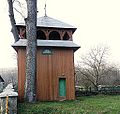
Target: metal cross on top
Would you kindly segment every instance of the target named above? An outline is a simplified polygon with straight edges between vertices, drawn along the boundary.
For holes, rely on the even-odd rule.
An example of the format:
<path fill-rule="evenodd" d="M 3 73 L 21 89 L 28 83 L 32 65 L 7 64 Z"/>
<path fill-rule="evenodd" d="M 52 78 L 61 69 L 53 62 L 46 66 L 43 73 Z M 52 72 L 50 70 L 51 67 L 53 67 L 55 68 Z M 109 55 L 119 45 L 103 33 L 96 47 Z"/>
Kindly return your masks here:
<path fill-rule="evenodd" d="M 45 7 L 44 8 L 45 12 L 45 16 L 47 16 L 46 11 L 46 4 L 45 2 Z"/>

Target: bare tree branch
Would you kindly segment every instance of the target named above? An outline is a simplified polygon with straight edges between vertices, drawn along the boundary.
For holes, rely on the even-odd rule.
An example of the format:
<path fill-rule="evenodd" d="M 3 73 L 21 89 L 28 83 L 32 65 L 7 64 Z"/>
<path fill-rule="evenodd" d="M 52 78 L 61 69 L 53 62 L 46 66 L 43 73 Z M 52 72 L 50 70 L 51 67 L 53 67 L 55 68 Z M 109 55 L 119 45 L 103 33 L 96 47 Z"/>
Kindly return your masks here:
<path fill-rule="evenodd" d="M 22 13 L 14 7 L 14 8 L 25 20 L 25 16 L 22 14 L 24 13 Z"/>
<path fill-rule="evenodd" d="M 24 20 L 25 18 L 26 7 L 23 6 L 26 4 L 24 4 L 18 0 L 14 0 L 14 2 L 16 5 L 15 6 L 17 5 L 17 9 L 16 7 L 14 7 L 13 7 L 15 11 L 21 15 Z"/>
<path fill-rule="evenodd" d="M 12 3 L 13 3 L 17 0 L 13 0 Z"/>
<path fill-rule="evenodd" d="M 13 8 L 13 4 L 12 0 L 8 0 L 9 11 L 9 15 L 12 28 L 11 31 L 13 34 L 15 42 L 19 40 L 19 37 L 18 32 L 16 26 L 16 24 L 14 16 Z"/>

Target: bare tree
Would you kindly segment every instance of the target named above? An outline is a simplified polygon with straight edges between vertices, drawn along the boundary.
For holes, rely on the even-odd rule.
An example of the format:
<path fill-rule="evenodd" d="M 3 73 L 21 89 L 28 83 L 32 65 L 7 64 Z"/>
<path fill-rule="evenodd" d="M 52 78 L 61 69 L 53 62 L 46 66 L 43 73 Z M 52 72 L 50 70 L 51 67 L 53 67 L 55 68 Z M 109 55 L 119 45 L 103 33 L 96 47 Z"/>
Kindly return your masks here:
<path fill-rule="evenodd" d="M 79 72 L 82 73 L 80 74 L 86 78 L 83 78 L 92 83 L 96 90 L 98 90 L 98 86 L 100 83 L 101 78 L 105 76 L 106 73 L 110 71 L 113 67 L 109 66 L 109 64 L 107 62 L 108 48 L 103 46 L 97 46 L 96 48 L 92 48 L 87 55 L 81 57 L 81 60 L 79 64 L 78 63 Z"/>
<path fill-rule="evenodd" d="M 36 62 L 36 44 L 37 46 L 36 39 L 36 31 L 37 15 L 37 0 L 26 0 L 27 6 L 27 18 L 25 19 L 26 25 L 26 33 L 27 39 L 26 56 L 26 80 L 25 85 L 26 83 L 25 90 L 25 99 L 29 102 L 33 102 L 35 99 L 35 84 Z M 15 25 L 16 24 L 14 16 L 13 6 L 13 2 L 16 0 L 8 0 L 9 12 L 10 20 L 12 27 L 12 31 L 15 41 L 15 42 L 19 40 L 19 37 L 17 29 Z"/>

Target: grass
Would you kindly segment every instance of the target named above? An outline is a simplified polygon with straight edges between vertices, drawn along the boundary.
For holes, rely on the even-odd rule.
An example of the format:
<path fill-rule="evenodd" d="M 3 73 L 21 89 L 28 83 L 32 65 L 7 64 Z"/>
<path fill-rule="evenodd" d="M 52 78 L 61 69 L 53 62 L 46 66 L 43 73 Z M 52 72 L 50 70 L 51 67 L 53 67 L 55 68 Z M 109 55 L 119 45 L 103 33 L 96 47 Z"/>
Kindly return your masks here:
<path fill-rule="evenodd" d="M 74 101 L 70 101 L 54 102 L 44 102 L 30 103 L 19 103 L 18 108 L 18 113 L 21 114 L 120 114 L 120 95 L 113 96 L 103 95 L 99 95 L 97 96 L 88 96 L 80 97 L 76 100 Z"/>

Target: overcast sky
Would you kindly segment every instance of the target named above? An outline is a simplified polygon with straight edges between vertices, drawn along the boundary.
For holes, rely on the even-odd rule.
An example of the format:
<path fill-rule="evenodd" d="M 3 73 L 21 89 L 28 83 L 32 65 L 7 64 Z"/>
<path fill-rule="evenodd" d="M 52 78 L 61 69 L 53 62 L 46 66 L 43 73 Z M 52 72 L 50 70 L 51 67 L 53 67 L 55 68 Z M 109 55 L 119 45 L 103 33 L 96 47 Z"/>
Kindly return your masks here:
<path fill-rule="evenodd" d="M 79 57 L 80 56 L 87 51 L 92 47 L 96 45 L 106 45 L 110 47 L 111 53 L 111 60 L 115 62 L 120 62 L 120 11 L 120 0 L 46 0 L 47 8 L 47 14 L 48 16 L 62 21 L 77 27 L 77 29 L 73 36 L 74 42 L 81 46 L 81 50 L 80 48 L 75 54 L 75 61 L 77 61 Z M 10 33 L 11 28 L 8 15 L 7 2 L 7 0 L 0 0 L 1 7 L 0 8 L 0 67 L 12 67 L 16 66 L 16 63 L 14 55 L 15 51 L 14 50 L 11 46 L 14 42 L 14 39 L 11 32 Z M 44 16 L 44 10 L 45 0 L 38 0 L 38 12 L 39 10 L 38 16 Z M 16 13 L 16 19 L 17 21 L 21 21 L 22 19 L 18 13 Z"/>

